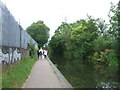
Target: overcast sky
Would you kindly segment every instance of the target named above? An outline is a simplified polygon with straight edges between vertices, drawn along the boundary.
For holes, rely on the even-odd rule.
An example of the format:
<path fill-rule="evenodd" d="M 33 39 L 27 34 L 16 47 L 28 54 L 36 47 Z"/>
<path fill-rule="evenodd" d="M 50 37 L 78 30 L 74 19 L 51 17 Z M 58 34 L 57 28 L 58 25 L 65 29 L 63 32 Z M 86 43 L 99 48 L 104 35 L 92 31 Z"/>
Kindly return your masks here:
<path fill-rule="evenodd" d="M 62 21 L 65 21 L 65 16 L 68 23 L 72 23 L 78 20 L 87 18 L 86 14 L 93 16 L 95 18 L 100 18 L 108 20 L 108 15 L 107 17 L 110 7 L 110 2 L 114 2 L 112 3 L 117 4 L 119 0 L 2 0 L 3 3 L 5 3 L 9 10 L 18 22 L 20 21 L 21 26 L 25 29 L 33 23 L 39 20 L 45 21 L 44 22 L 50 29 L 50 33 L 51 37 L 54 33 L 55 29 L 60 25 Z"/>

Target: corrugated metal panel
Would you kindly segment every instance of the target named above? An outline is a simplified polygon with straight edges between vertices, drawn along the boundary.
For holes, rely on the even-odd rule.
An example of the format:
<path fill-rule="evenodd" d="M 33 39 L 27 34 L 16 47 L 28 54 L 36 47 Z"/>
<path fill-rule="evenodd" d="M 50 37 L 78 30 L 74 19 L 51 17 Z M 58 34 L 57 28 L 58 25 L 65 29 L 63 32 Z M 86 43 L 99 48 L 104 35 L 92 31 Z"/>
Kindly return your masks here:
<path fill-rule="evenodd" d="M 9 45 L 8 42 L 8 32 L 9 26 L 8 28 L 9 22 L 9 18 L 7 17 L 9 17 L 6 10 L 5 9 L 3 13 L 3 17 L 2 30 L 2 43 L 4 46 L 8 46 Z"/>
<path fill-rule="evenodd" d="M 26 31 L 27 38 L 26 36 L 27 40 L 27 43 L 30 43 L 31 41 L 31 37 Z"/>
<path fill-rule="evenodd" d="M 38 45 L 36 41 L 25 31 L 26 33 L 25 34 L 25 38 L 26 36 L 25 41 L 26 41 L 24 45 L 25 45 L 25 48 L 29 47 L 28 46 L 28 44 L 34 44 L 37 49 Z"/>
<path fill-rule="evenodd" d="M 18 47 L 20 47 L 20 31 L 18 23 L 15 21 L 12 15 L 11 14 L 9 19 L 10 19 L 9 27 L 8 25 L 9 29 L 8 30 L 9 33 L 9 36 L 7 37 L 10 37 L 9 40 L 8 44 L 9 42 L 9 46 Z"/>
<path fill-rule="evenodd" d="M 6 30 L 10 33 L 8 35 L 9 39 L 8 40 L 9 46 L 16 46 L 15 43 L 16 45 L 15 41 L 16 43 L 16 33 L 15 26 L 14 19 L 10 14 L 9 21 L 10 21 L 8 27 L 10 28 Z M 6 20 L 5 22 L 7 22 Z"/>
<path fill-rule="evenodd" d="M 31 43 L 32 41 L 32 44 L 35 44 L 35 41 L 32 37 Z"/>
<path fill-rule="evenodd" d="M 16 22 L 14 18 L 11 14 L 6 7 L 2 6 L 1 5 L 2 9 L 3 16 L 2 29 L 2 37 L 3 35 L 2 40 L 2 44 L 5 46 L 20 47 L 20 32 L 18 23 Z"/>
<path fill-rule="evenodd" d="M 27 32 L 25 30 L 25 48 L 29 47 L 28 46 L 28 43 L 29 37 Z"/>
<path fill-rule="evenodd" d="M 0 6 L 0 45 L 2 45 L 2 10 Z"/>
<path fill-rule="evenodd" d="M 34 43 L 35 48 L 38 48 L 38 46 L 37 42 L 33 39 L 32 40 L 33 45 Z"/>
<path fill-rule="evenodd" d="M 34 44 L 37 49 L 38 45 L 36 41 L 28 34 L 29 38 L 28 39 L 28 43 L 33 44 Z"/>
<path fill-rule="evenodd" d="M 21 48 L 26 48 L 25 41 L 26 43 L 26 38 L 25 40 L 26 37 L 25 30 L 22 30 L 21 33 L 22 34 L 21 37 Z"/>
<path fill-rule="evenodd" d="M 23 48 L 27 48 L 28 47 L 29 39 L 30 38 L 28 33 L 24 30 L 22 30 L 22 31 L 21 44 L 22 49 Z"/>
<path fill-rule="evenodd" d="M 21 30 L 21 37 L 20 34 L 20 29 L 19 25 L 16 21 L 12 15 L 3 3 L 0 2 L 0 45 L 7 46 L 16 47 L 20 47 L 20 36 L 21 38 L 21 48 L 26 48 L 28 47 L 28 43 L 32 43 L 37 45 L 37 44 L 33 38 L 24 30 Z"/>
<path fill-rule="evenodd" d="M 16 47 L 20 47 L 20 29 L 18 24 L 15 25 L 17 25 L 16 28 L 17 31 L 16 36 Z M 17 22 L 16 21 L 16 23 L 17 23 Z"/>
<path fill-rule="evenodd" d="M 0 6 L 1 8 L 5 8 L 5 6 L 0 0 Z"/>
<path fill-rule="evenodd" d="M 23 40 L 24 42 L 23 35 L 23 30 L 21 30 L 21 48 L 23 48 Z"/>

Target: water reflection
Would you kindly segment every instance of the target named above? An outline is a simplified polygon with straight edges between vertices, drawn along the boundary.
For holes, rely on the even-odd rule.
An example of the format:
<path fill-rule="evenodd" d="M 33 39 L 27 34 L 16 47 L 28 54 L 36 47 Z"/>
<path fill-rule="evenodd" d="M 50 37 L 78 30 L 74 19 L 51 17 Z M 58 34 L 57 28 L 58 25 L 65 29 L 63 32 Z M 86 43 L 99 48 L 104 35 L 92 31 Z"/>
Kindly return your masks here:
<path fill-rule="evenodd" d="M 81 62 L 78 60 L 76 61 L 65 61 L 63 64 L 63 61 L 61 65 L 60 61 L 58 65 L 57 63 L 58 68 L 63 74 L 66 78 L 71 84 L 73 87 L 78 88 L 99 88 L 97 87 L 102 88 L 116 88 L 120 87 L 120 84 L 118 84 L 118 75 L 117 70 L 118 72 L 118 67 L 116 66 L 106 66 L 103 64 L 94 64 L 90 62 Z"/>

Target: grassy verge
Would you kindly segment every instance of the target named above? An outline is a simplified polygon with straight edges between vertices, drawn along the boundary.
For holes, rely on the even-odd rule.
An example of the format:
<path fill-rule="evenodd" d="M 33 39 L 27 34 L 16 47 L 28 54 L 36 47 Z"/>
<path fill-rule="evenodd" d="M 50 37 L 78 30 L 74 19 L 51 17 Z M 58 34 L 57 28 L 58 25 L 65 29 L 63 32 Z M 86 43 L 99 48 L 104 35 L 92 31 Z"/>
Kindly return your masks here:
<path fill-rule="evenodd" d="M 37 59 L 37 56 L 34 56 L 34 58 L 29 58 L 31 57 L 27 56 L 26 57 L 15 65 L 14 66 L 10 66 L 10 67 L 7 71 L 2 74 L 2 88 L 21 88 L 24 83 L 28 77 L 30 73 L 33 66 Z"/>

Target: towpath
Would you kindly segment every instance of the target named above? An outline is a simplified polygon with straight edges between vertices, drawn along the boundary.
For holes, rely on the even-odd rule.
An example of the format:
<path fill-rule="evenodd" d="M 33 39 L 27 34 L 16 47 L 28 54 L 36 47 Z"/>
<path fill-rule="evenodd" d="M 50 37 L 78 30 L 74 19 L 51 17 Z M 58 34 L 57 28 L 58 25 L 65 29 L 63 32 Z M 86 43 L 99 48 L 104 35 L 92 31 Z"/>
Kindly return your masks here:
<path fill-rule="evenodd" d="M 30 75 L 26 81 L 23 86 L 23 88 L 63 88 L 55 73 L 49 63 L 48 60 L 44 59 L 40 60 L 38 60 L 33 67 L 33 68 Z"/>

